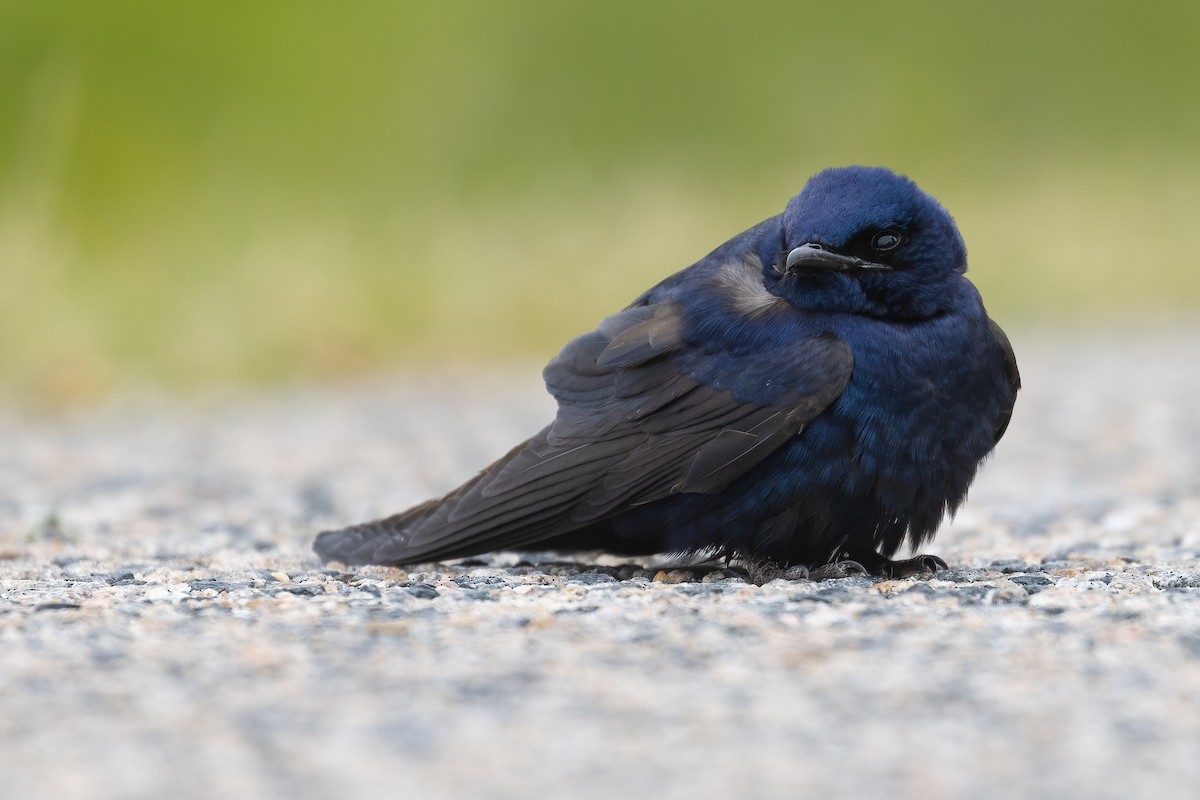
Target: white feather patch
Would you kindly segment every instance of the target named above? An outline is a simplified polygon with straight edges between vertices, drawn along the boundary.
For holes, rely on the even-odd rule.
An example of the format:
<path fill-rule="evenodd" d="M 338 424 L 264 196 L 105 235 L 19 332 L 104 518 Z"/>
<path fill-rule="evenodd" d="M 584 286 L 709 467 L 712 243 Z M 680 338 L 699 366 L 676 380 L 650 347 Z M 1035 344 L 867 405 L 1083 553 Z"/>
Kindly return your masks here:
<path fill-rule="evenodd" d="M 740 261 L 728 263 L 718 269 L 715 278 L 721 289 L 725 291 L 734 309 L 740 313 L 752 316 L 766 313 L 789 304 L 786 300 L 771 293 L 763 286 L 762 261 L 755 255 L 750 255 Z"/>

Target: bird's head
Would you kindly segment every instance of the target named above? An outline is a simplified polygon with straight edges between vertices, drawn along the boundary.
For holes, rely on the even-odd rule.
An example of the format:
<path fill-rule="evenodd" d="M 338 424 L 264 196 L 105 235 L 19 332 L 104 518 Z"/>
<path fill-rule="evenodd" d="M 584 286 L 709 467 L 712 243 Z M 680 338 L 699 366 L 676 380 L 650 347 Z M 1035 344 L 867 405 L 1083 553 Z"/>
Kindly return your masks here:
<path fill-rule="evenodd" d="M 782 238 L 776 258 L 765 269 L 768 288 L 799 307 L 817 310 L 848 311 L 900 318 L 919 318 L 935 315 L 952 299 L 948 296 L 966 268 L 966 248 L 952 217 L 935 199 L 918 188 L 912 180 L 883 168 L 855 166 L 829 169 L 815 175 L 789 203 L 782 217 Z"/>

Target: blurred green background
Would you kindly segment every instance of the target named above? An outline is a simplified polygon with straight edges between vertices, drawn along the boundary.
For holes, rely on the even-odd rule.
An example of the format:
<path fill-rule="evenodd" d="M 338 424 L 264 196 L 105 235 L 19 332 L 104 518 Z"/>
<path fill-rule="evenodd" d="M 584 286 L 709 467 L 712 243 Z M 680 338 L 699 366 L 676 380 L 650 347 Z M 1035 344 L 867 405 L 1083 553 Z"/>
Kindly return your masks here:
<path fill-rule="evenodd" d="M 549 358 L 564 341 L 739 231 L 779 211 L 810 174 L 831 164 L 881 163 L 910 174 L 955 213 L 971 251 L 971 273 L 993 312 L 1005 325 L 1102 324 L 1192 313 L 1200 299 L 1200 3 L 1147 1 L 1130 4 L 693 2 L 371 2 L 2 0 L 0 16 L 0 379 L 5 397 L 45 408 L 91 402 L 135 386 L 199 387 L 332 378 L 412 364 Z"/>

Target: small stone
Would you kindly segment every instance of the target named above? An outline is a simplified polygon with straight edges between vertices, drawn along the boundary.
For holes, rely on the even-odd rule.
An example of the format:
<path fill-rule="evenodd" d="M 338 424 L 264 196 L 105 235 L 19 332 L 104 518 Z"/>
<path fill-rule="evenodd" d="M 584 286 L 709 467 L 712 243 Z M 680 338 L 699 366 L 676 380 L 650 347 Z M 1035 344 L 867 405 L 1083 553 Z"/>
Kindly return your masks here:
<path fill-rule="evenodd" d="M 409 581 L 411 576 L 407 571 L 394 567 L 367 565 L 359 569 L 359 577 L 369 579 L 398 583 L 405 583 Z"/>
<path fill-rule="evenodd" d="M 625 564 L 617 567 L 617 578 L 622 581 L 626 581 L 638 576 L 645 571 L 642 566 L 634 564 Z"/>
<path fill-rule="evenodd" d="M 1029 593 L 1022 587 L 1010 581 L 1005 581 L 996 587 L 996 589 L 990 594 L 991 603 L 999 605 L 1004 604 L 1024 604 L 1029 602 Z"/>
<path fill-rule="evenodd" d="M 583 565 L 577 562 L 569 561 L 556 561 L 552 562 L 547 562 L 541 565 L 541 571 L 545 574 L 558 577 L 567 577 L 578 573 L 583 570 Z"/>
<path fill-rule="evenodd" d="M 1189 573 L 1161 582 L 1155 581 L 1159 588 L 1169 590 L 1192 589 L 1200 588 L 1200 573 Z"/>
<path fill-rule="evenodd" d="M 702 581 L 696 582 L 683 583 L 679 585 L 676 591 L 682 594 L 693 596 L 722 594 L 728 591 L 728 587 L 719 583 L 710 582 L 706 583 Z"/>
<path fill-rule="evenodd" d="M 37 605 L 34 610 L 37 612 L 57 610 L 73 610 L 82 608 L 80 604 L 67 602 L 51 602 Z"/>
<path fill-rule="evenodd" d="M 188 584 L 190 591 L 213 590 L 219 592 L 226 592 L 244 587 L 239 585 L 216 580 L 197 580 L 192 581 Z"/>
<path fill-rule="evenodd" d="M 713 583 L 725 581 L 731 581 L 744 582 L 744 576 L 736 571 L 729 569 L 722 569 L 709 572 L 701 578 L 701 583 Z"/>
<path fill-rule="evenodd" d="M 1011 582 L 1025 589 L 1028 594 L 1032 595 L 1044 590 L 1047 587 L 1053 585 L 1053 581 L 1049 578 L 1042 575 L 1016 575 L 1009 579 Z"/>
<path fill-rule="evenodd" d="M 439 592 L 432 586 L 426 583 L 413 583 L 403 587 L 409 594 L 419 599 L 431 600 L 440 596 Z"/>
<path fill-rule="evenodd" d="M 989 568 L 994 571 L 998 571 L 1005 574 L 1037 572 L 1041 572 L 1044 570 L 1039 566 L 1030 564 L 1018 559 L 1005 559 L 993 561 Z"/>
<path fill-rule="evenodd" d="M 273 572 L 269 573 L 270 577 L 279 582 L 284 583 L 291 583 L 291 578 L 284 572 L 280 571 L 278 572 Z"/>
<path fill-rule="evenodd" d="M 588 585 L 611 583 L 617 582 L 617 578 L 607 573 L 598 571 L 590 571 L 577 574 L 569 577 L 566 582 L 569 583 Z"/>
<path fill-rule="evenodd" d="M 953 567 L 946 570 L 937 571 L 937 579 L 943 581 L 959 583 L 972 583 L 986 579 L 986 574 L 984 570 L 962 567 Z"/>
<path fill-rule="evenodd" d="M 951 593 L 954 598 L 962 605 L 977 605 L 985 603 L 988 595 L 991 590 L 988 586 L 980 585 L 971 585 L 954 589 Z"/>
<path fill-rule="evenodd" d="M 506 583 L 507 579 L 503 577 L 494 575 L 478 575 L 474 576 L 461 576 L 453 579 L 453 583 L 461 588 L 468 589 L 478 589 L 502 585 Z"/>
<path fill-rule="evenodd" d="M 286 587 L 280 591 L 300 596 L 316 596 L 325 594 L 326 592 L 324 588 L 320 586 L 311 584 L 301 584 Z M 435 589 L 434 596 L 437 596 Z"/>
<path fill-rule="evenodd" d="M 599 605 L 585 605 L 573 606 L 557 609 L 553 613 L 558 616 L 569 614 L 585 614 L 592 613 L 598 610 Z"/>

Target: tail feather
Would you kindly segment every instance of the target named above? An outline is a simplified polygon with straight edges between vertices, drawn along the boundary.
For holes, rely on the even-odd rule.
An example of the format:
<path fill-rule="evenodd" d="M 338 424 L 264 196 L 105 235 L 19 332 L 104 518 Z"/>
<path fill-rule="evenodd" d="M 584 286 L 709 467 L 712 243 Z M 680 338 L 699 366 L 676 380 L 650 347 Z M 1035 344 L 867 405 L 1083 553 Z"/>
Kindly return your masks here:
<path fill-rule="evenodd" d="M 570 519 L 570 513 L 589 486 L 590 481 L 580 481 L 574 489 L 562 486 L 563 474 L 551 475 L 534 485 L 522 486 L 524 502 L 515 503 L 509 498 L 491 496 L 488 487 L 505 478 L 505 467 L 528 451 L 544 443 L 546 430 L 514 449 L 466 483 L 448 494 L 387 518 L 320 533 L 312 548 L 323 561 L 336 561 L 348 564 L 372 564 L 395 565 L 469 556 L 494 550 L 527 546 L 568 532 L 584 524 Z"/>

